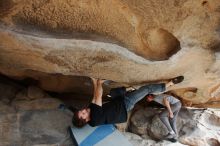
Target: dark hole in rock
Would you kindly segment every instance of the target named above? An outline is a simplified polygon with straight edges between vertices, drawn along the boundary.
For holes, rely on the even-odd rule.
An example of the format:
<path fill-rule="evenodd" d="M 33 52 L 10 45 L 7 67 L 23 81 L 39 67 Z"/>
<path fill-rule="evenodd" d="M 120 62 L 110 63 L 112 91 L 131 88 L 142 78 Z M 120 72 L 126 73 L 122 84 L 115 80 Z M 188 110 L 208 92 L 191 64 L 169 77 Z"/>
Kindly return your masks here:
<path fill-rule="evenodd" d="M 207 1 L 203 1 L 202 4 L 204 7 L 208 2 Z"/>

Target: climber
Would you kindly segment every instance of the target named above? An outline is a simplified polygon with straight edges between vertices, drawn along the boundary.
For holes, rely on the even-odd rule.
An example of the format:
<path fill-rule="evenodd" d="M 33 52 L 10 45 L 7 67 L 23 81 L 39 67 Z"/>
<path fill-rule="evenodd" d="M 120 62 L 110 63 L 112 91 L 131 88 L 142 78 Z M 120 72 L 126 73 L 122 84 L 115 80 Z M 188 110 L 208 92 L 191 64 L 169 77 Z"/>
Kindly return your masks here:
<path fill-rule="evenodd" d="M 165 108 L 159 115 L 159 117 L 162 122 L 167 128 L 169 132 L 165 137 L 165 139 L 171 140 L 173 139 L 177 139 L 178 135 L 177 127 L 176 126 L 176 122 L 179 111 L 181 108 L 181 102 L 176 98 L 170 95 L 166 94 L 152 95 L 154 94 L 148 94 L 146 97 L 148 102 L 154 101 L 164 106 Z"/>
<path fill-rule="evenodd" d="M 77 127 L 82 127 L 88 123 L 88 124 L 92 126 L 96 126 L 106 124 L 113 124 L 125 122 L 127 121 L 127 112 L 131 110 L 137 102 L 144 98 L 147 95 L 151 93 L 159 92 L 163 92 L 169 87 L 175 84 L 182 82 L 184 78 L 183 76 L 179 76 L 170 80 L 168 83 L 152 84 L 147 85 L 143 86 L 136 90 L 131 92 L 126 92 L 125 88 L 116 88 L 115 90 L 116 92 L 112 91 L 112 93 L 114 93 L 118 92 L 120 94 L 111 94 L 114 96 L 111 101 L 106 103 L 102 104 L 102 97 L 103 91 L 102 84 L 106 81 L 104 80 L 91 78 L 94 86 L 94 93 L 92 101 L 88 107 L 79 110 L 75 110 L 74 112 L 73 119 L 73 124 Z"/>

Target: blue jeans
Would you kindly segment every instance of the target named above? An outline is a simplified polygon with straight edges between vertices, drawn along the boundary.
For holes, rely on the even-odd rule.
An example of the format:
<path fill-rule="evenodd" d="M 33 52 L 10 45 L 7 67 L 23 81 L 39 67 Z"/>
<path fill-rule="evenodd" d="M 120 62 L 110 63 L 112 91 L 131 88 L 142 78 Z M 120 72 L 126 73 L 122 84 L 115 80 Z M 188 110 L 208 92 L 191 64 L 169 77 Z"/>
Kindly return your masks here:
<path fill-rule="evenodd" d="M 136 90 L 132 92 L 128 93 L 127 92 L 124 98 L 124 101 L 126 108 L 127 111 L 131 111 L 129 110 L 133 109 L 134 105 L 139 101 L 145 97 L 146 95 L 157 92 L 161 92 L 165 91 L 165 84 L 163 83 L 159 84 L 151 84 L 143 86 Z"/>

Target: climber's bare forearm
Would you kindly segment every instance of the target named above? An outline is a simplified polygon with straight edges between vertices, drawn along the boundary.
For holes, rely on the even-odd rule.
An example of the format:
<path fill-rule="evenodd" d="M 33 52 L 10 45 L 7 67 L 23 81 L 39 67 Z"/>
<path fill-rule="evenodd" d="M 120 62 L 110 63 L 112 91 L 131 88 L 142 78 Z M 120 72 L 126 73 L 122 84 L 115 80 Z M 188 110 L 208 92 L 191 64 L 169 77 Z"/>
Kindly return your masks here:
<path fill-rule="evenodd" d="M 97 84 L 97 79 L 93 78 L 90 79 L 92 79 L 93 87 L 93 96 L 92 103 L 95 103 L 96 99 L 97 95 L 96 97 Z"/>
<path fill-rule="evenodd" d="M 96 91 L 95 89 L 95 94 L 93 95 L 95 95 L 94 99 L 94 103 L 100 106 L 102 106 L 102 100 L 103 90 L 102 85 L 104 81 L 99 79 L 97 81 Z"/>
<path fill-rule="evenodd" d="M 103 90 L 102 86 L 103 82 L 100 80 L 98 80 L 97 83 L 96 97 L 96 99 L 95 103 L 100 106 L 102 106 L 102 100 Z"/>
<path fill-rule="evenodd" d="M 169 101 L 165 98 L 163 100 L 164 104 L 166 107 L 170 115 L 171 113 L 172 115 L 172 112 Z"/>

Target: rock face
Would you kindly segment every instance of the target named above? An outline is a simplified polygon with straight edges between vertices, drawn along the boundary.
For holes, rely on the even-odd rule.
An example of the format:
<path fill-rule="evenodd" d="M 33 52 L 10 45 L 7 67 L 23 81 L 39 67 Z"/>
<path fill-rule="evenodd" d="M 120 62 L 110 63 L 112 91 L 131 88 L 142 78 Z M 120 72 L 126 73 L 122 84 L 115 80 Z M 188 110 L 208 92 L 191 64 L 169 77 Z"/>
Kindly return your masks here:
<path fill-rule="evenodd" d="M 0 73 L 18 79 L 22 79 L 31 78 L 37 81 L 45 89 L 55 91 L 72 91 L 80 93 L 85 90 L 83 85 L 77 82 L 77 76 L 90 76 L 112 80 L 118 82 L 117 86 L 137 84 L 168 79 L 178 75 L 184 75 L 186 79 L 183 83 L 176 87 L 175 93 L 181 97 L 184 103 L 192 106 L 215 107 L 220 107 L 219 101 L 220 97 L 219 91 L 220 83 L 219 77 L 220 73 L 219 67 L 220 65 L 219 48 L 220 40 L 219 33 L 220 11 L 219 13 L 220 2 L 216 0 L 200 1 L 202 0 L 168 0 L 165 2 L 162 0 L 157 1 L 105 0 L 84 0 L 80 1 L 74 0 L 66 0 L 60 1 L 50 0 L 46 1 L 42 0 L 1 0 L 0 5 Z M 61 87 L 61 83 L 67 83 Z M 89 95 L 90 90 L 85 92 Z M 73 86 L 74 83 L 79 86 Z M 82 80 L 86 81 L 87 77 Z"/>
<path fill-rule="evenodd" d="M 25 87 L 19 86 L 15 84 L 7 83 L 1 83 L 0 88 L 7 93 L 12 92 L 9 94 L 5 94 L 4 98 L 0 98 L 0 146 L 13 146 L 11 145 L 20 146 L 43 146 L 62 145 L 69 146 L 73 145 L 71 140 L 67 131 L 67 127 L 71 125 L 72 113 L 66 110 L 59 110 L 58 108 L 60 103 L 63 103 L 59 100 L 51 97 L 43 97 L 35 99 L 31 98 L 27 96 L 23 95 L 24 98 L 17 98 L 16 94 L 20 94 L 19 90 L 20 91 L 24 91 Z M 36 97 L 44 91 L 34 90 L 38 92 L 32 92 L 31 97 Z M 11 97 L 12 93 L 15 96 Z M 5 100 L 6 97 L 9 100 Z"/>
<path fill-rule="evenodd" d="M 55 32 L 62 32 L 70 34 L 77 31 L 80 32 L 94 32 L 97 34 L 102 34 L 115 40 L 128 47 L 137 53 L 152 59 L 165 59 L 180 49 L 180 44 L 176 37 L 169 31 L 164 29 L 159 26 L 153 26 L 157 23 L 154 22 L 145 26 L 144 20 L 141 16 L 134 14 L 139 12 L 138 11 L 134 11 L 132 5 L 129 1 L 116 1 L 118 0 L 110 1 L 89 1 L 85 0 L 80 2 L 76 0 L 66 0 L 61 2 L 53 1 L 38 1 L 34 0 L 28 1 L 23 0 L 18 2 L 12 1 L 3 1 L 1 11 L 2 15 L 2 19 L 6 24 L 11 25 L 15 24 L 25 28 L 27 24 L 31 26 L 37 24 L 37 28 Z M 151 27 L 148 34 L 145 34 L 144 29 L 147 27 Z M 156 44 L 160 44 L 160 50 L 158 50 Z M 149 3 L 144 5 L 149 6 Z M 14 13 L 9 11 L 14 10 Z M 17 17 L 14 19 L 13 17 Z"/>
<path fill-rule="evenodd" d="M 21 84 L 16 84 L 9 81 L 5 85 L 0 75 L 0 145 L 6 146 L 10 145 L 70 145 L 66 132 L 66 126 L 71 124 L 71 113 L 64 111 L 58 111 L 57 106 L 62 102 L 47 94 L 43 90 L 59 93 L 63 96 L 74 93 L 73 98 L 77 100 L 90 99 L 92 92 L 92 85 L 89 76 L 111 80 L 111 84 L 104 86 L 105 95 L 111 87 L 137 85 L 153 82 L 165 81 L 179 75 L 184 75 L 185 80 L 171 89 L 170 93 L 178 97 L 184 106 L 197 107 L 220 107 L 220 0 L 214 0 L 86 0 L 8 0 L 0 0 L 0 73 L 16 80 Z M 180 111 L 180 116 L 178 120 L 179 142 L 189 145 L 206 145 L 215 146 L 219 145 L 219 112 L 208 110 L 185 110 Z M 172 145 L 167 142 L 158 143 L 154 141 L 162 138 L 168 132 L 155 115 L 160 111 L 150 108 L 138 110 L 136 114 L 131 117 L 131 125 L 129 125 L 133 132 L 145 137 L 145 141 L 138 137 L 127 133 L 126 135 L 131 138 L 135 145 Z M 127 124 L 122 124 L 117 127 L 125 132 Z"/>
<path fill-rule="evenodd" d="M 188 146 L 183 144 L 182 144 L 178 142 L 173 143 L 168 141 L 165 141 L 157 142 L 153 140 L 148 138 L 146 140 L 146 138 L 144 139 L 141 137 L 135 134 L 129 132 L 126 132 L 125 131 L 124 136 L 128 138 L 128 139 L 133 145 L 134 146 Z"/>
<path fill-rule="evenodd" d="M 220 111 L 217 109 L 185 109 L 183 108 L 180 112 L 178 117 L 177 124 L 179 135 L 178 141 L 183 144 L 188 145 L 200 146 L 203 145 L 215 146 L 220 144 L 220 138 L 219 140 L 220 135 L 219 131 L 220 131 L 219 121 L 220 119 L 220 115 L 219 117 Z M 160 120 L 157 115 L 160 111 L 160 109 L 156 108 L 148 108 L 150 107 L 143 108 L 143 107 L 136 111 L 138 112 L 133 113 L 133 116 L 131 117 L 130 128 L 131 132 L 135 133 L 142 136 L 143 138 L 147 139 L 154 138 L 152 139 L 159 141 L 157 140 L 161 141 L 155 143 L 159 145 L 164 136 L 168 133 L 167 129 Z"/>

